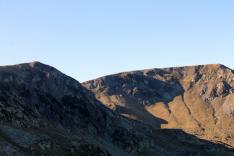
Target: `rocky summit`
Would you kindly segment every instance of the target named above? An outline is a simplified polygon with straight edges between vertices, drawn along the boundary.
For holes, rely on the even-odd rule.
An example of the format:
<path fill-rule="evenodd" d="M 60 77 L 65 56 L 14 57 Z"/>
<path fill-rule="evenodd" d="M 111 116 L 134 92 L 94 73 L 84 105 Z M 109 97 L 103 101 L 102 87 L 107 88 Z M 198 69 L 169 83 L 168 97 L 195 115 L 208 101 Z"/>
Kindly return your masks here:
<path fill-rule="evenodd" d="M 233 131 L 234 113 L 233 96 L 234 79 L 233 70 L 221 65 L 212 65 L 148 70 L 129 72 L 112 75 L 86 82 L 82 84 L 52 67 L 38 62 L 0 67 L 0 155 L 13 156 L 50 155 L 61 156 L 65 155 L 84 156 L 204 156 L 234 156 L 234 135 Z"/>

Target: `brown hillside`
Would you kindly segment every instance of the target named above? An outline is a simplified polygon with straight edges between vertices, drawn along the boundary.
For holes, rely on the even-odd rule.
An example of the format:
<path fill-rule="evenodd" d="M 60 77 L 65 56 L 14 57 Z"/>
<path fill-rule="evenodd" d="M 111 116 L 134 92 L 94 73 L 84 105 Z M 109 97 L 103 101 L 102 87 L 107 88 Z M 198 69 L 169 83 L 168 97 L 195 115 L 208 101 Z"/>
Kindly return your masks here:
<path fill-rule="evenodd" d="M 111 75 L 83 83 L 83 86 L 92 91 L 98 99 L 108 107 L 129 118 L 141 121 L 156 128 L 181 129 L 191 134 L 216 142 L 221 142 L 234 147 L 234 79 L 234 74 L 232 70 L 220 64 L 213 64 L 209 65 L 192 66 L 160 69 L 151 69 L 139 71 L 127 72 Z M 166 121 L 165 123 L 161 123 L 153 117 Z"/>

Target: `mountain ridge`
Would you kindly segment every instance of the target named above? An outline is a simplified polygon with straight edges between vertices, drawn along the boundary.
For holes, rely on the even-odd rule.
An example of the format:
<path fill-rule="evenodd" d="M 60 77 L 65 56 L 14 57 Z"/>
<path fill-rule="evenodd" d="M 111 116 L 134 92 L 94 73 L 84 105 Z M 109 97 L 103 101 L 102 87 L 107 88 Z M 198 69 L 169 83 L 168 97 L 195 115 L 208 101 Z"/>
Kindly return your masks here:
<path fill-rule="evenodd" d="M 117 72 L 110 74 L 102 75 L 104 76 L 99 76 L 95 78 L 88 80 L 83 81 L 82 83 L 83 83 L 94 80 L 95 79 L 100 79 L 100 78 L 108 76 L 121 74 L 135 72 L 143 71 L 152 70 L 162 70 L 177 69 L 186 68 L 201 67 L 215 67 L 227 69 L 232 70 L 232 69 L 225 65 L 220 63 L 216 63 L 212 64 L 212 63 L 210 64 L 204 64 L 188 65 L 173 66 L 165 67 L 161 67 L 157 68 L 157 67 L 139 69 L 133 70 L 129 70 L 118 72 Z"/>
<path fill-rule="evenodd" d="M 232 146 L 234 145 L 233 140 L 224 140 L 229 138 L 233 138 L 233 133 L 228 129 L 233 129 L 228 125 L 232 125 L 233 121 L 232 116 L 234 108 L 230 102 L 233 96 L 234 84 L 234 77 L 233 70 L 221 64 L 211 64 L 207 65 L 204 65 L 166 68 L 158 68 L 125 72 L 106 76 L 82 83 L 84 86 L 95 94 L 97 99 L 98 99 L 108 107 L 121 114 L 134 119 L 148 123 L 152 126 L 154 122 L 150 123 L 151 117 L 154 116 L 169 122 L 169 124 L 161 124 L 162 127 L 167 128 L 177 128 L 185 130 L 185 131 L 203 138 L 213 139 L 218 141 L 222 141 Z M 223 118 L 225 122 L 221 122 Z"/>
<path fill-rule="evenodd" d="M 180 129 L 161 129 L 159 126 L 167 123 L 167 121 L 151 114 L 146 109 L 145 112 L 151 120 L 145 123 L 126 116 L 120 113 L 122 108 L 120 106 L 120 112 L 113 110 L 100 100 L 96 96 L 95 92 L 91 91 L 74 79 L 64 74 L 55 68 L 39 62 L 33 62 L 16 65 L 0 67 L 0 148 L 3 155 L 17 155 L 21 156 L 34 155 L 66 155 L 113 156 L 123 155 L 130 156 L 134 155 L 139 156 L 153 155 L 165 156 L 172 155 L 176 156 L 199 155 L 225 155 L 230 156 L 234 153 L 233 149 L 223 144 L 212 142 L 199 138 Z M 168 86 L 169 85 L 157 80 L 157 83 Z M 140 96 L 140 92 L 139 92 L 135 95 Z M 141 106 L 139 111 L 143 110 Z"/>

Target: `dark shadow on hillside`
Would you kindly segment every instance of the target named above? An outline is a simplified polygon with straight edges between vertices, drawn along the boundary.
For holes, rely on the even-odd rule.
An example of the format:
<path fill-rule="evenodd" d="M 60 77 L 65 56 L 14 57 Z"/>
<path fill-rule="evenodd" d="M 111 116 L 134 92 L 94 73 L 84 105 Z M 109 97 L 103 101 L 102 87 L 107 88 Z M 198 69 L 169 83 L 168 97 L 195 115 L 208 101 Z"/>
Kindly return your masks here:
<path fill-rule="evenodd" d="M 194 135 L 190 134 L 187 133 L 179 129 L 162 129 L 154 131 L 156 135 L 154 135 L 156 141 L 157 139 L 158 143 L 158 144 L 162 144 L 166 145 L 160 140 L 169 141 L 170 141 L 170 144 L 167 144 L 167 146 L 172 152 L 177 152 L 181 154 L 181 156 L 229 156 L 233 156 L 234 154 L 234 149 L 224 144 L 220 143 L 215 143 L 207 140 L 201 139 L 200 139 Z"/>
<path fill-rule="evenodd" d="M 119 105 L 115 105 L 115 112 L 119 114 L 124 114 L 128 116 L 136 117 L 136 119 L 148 124 L 149 125 L 154 125 L 154 128 L 161 128 L 161 125 L 167 123 L 165 120 L 159 119 L 154 116 L 145 109 L 145 106 L 149 106 L 158 102 L 162 102 L 166 105 L 173 100 L 176 96 L 183 95 L 184 91 L 179 81 L 175 79 L 168 81 L 164 81 L 156 79 L 152 77 L 140 74 L 127 74 L 124 76 L 113 75 L 111 76 L 106 76 L 104 80 L 96 81 L 95 86 L 91 85 L 87 88 L 91 89 L 96 88 L 100 92 L 108 96 L 117 96 L 121 97 L 127 101 L 124 107 Z M 94 84 L 91 81 L 87 83 Z M 89 91 L 88 90 L 89 94 L 94 94 Z"/>
<path fill-rule="evenodd" d="M 138 120 L 149 126 L 154 125 L 153 127 L 156 128 L 161 128 L 161 124 L 166 124 L 167 122 L 165 120 L 157 118 L 147 111 L 144 107 L 144 105 L 138 105 L 137 109 L 139 110 L 137 111 L 132 111 L 127 104 L 126 107 L 122 107 L 117 105 L 114 107 L 116 107 L 114 111 L 110 109 L 102 103 L 102 102 L 95 98 L 95 97 L 94 93 L 84 87 L 83 88 L 84 92 L 91 97 L 93 98 L 91 99 L 96 99 L 96 103 L 102 107 L 104 107 L 110 111 L 112 111 L 116 114 L 128 114 L 128 115 L 137 117 L 137 121 Z"/>
<path fill-rule="evenodd" d="M 152 126 L 153 124 L 153 128 L 161 128 L 162 123 L 163 124 L 167 124 L 167 121 L 163 120 L 164 119 L 157 118 L 150 113 L 145 109 L 143 105 L 141 107 L 137 107 L 139 108 L 139 111 L 133 111 L 130 109 L 126 107 L 128 106 L 124 107 L 116 105 L 116 107 L 115 112 L 119 114 L 124 114 L 131 117 L 131 116 L 136 117 L 137 117 L 136 121 L 137 120 L 149 126 Z"/>

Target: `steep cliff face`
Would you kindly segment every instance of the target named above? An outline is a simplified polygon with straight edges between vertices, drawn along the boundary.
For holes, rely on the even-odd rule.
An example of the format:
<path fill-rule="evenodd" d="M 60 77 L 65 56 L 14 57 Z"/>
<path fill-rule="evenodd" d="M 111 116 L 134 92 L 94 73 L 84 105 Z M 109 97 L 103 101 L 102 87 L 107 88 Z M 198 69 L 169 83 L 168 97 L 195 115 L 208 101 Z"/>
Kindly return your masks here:
<path fill-rule="evenodd" d="M 107 90 L 103 89 L 99 90 L 100 95 L 114 95 L 118 90 L 119 98 L 116 94 L 116 99 L 121 105 L 116 104 L 114 107 L 120 106 L 116 113 L 97 100 L 92 92 L 84 87 L 77 81 L 65 75 L 53 67 L 37 62 L 0 67 L 0 155 L 68 155 L 91 156 L 129 156 L 133 155 L 144 156 L 152 156 L 156 155 L 163 156 L 173 155 L 177 156 L 198 155 L 233 155 L 233 150 L 222 145 L 199 139 L 180 130 L 172 129 L 162 129 L 154 128 L 167 123 L 166 118 L 159 118 L 148 110 L 154 110 L 152 103 L 156 104 L 159 100 L 169 105 L 174 98 L 184 92 L 183 87 L 177 84 L 174 80 L 172 84 L 166 83 L 158 79 L 156 84 L 151 77 L 143 83 L 148 84 L 152 80 L 153 86 L 148 90 L 143 85 L 139 88 L 133 89 L 138 86 L 134 84 L 141 81 L 142 76 L 136 77 L 132 83 L 132 78 L 127 79 L 126 93 L 123 93 L 119 88 L 115 80 L 108 82 L 112 86 L 108 87 L 101 83 L 97 82 L 97 87 L 107 87 Z M 227 113 L 230 115 L 229 108 L 229 101 L 231 97 L 226 99 L 225 105 L 222 112 L 221 109 L 217 115 L 221 118 Z M 125 117 L 120 114 L 125 107 L 120 100 L 126 100 L 126 105 L 132 106 L 132 110 L 128 106 L 125 115 L 130 115 L 140 120 L 138 121 L 134 119 Z M 164 86 L 158 93 L 151 92 L 154 87 Z M 142 123 L 141 117 L 145 117 L 144 121 L 151 120 L 148 122 Z M 137 102 L 139 109 L 133 107 Z M 127 110 L 131 110 L 134 114 L 129 114 Z M 131 94 L 127 91 L 133 87 Z M 91 83 L 89 87 L 96 88 Z M 133 103 L 127 103 L 129 99 Z M 129 94 L 129 98 L 123 99 L 128 96 Z M 111 102 L 107 104 L 115 104 Z M 142 113 L 142 116 L 138 115 Z M 226 94 L 220 93 L 227 96 Z"/>
<path fill-rule="evenodd" d="M 137 120 L 156 128 L 173 128 L 180 129 L 205 139 L 212 140 L 215 142 L 222 142 L 231 146 L 234 147 L 234 107 L 233 103 L 234 93 L 234 74 L 232 70 L 222 65 L 216 64 L 208 65 L 182 67 L 159 69 L 152 69 L 121 73 L 107 76 L 94 80 L 83 83 L 84 86 L 95 94 L 97 99 L 98 99 L 104 104 L 115 111 L 131 119 Z M 159 119 L 164 120 L 164 123 L 158 121 Z"/>

